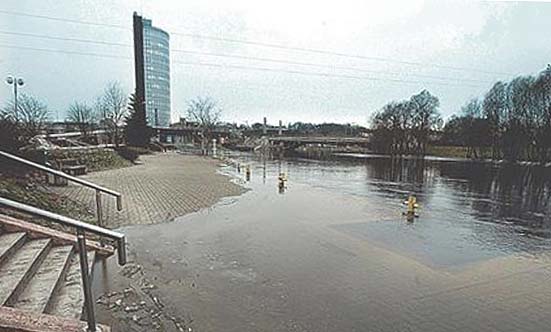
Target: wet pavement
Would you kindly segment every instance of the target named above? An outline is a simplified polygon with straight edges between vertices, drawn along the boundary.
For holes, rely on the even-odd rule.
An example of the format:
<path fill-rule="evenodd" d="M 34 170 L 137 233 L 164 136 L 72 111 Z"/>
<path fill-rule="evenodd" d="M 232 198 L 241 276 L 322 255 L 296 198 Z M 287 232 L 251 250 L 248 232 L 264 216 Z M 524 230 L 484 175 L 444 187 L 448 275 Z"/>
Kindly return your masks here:
<path fill-rule="evenodd" d="M 251 181 L 244 185 L 253 189 L 239 197 L 225 199 L 214 207 L 181 217 L 170 223 L 126 227 L 122 229 L 129 237 L 131 265 L 121 271 L 112 260 L 94 275 L 97 294 L 104 294 L 99 300 L 100 320 L 122 331 L 335 331 L 545 331 L 551 322 L 548 312 L 551 308 L 551 260 L 546 251 L 547 237 L 536 237 L 531 241 L 513 224 L 510 231 L 495 231 L 505 226 L 500 222 L 487 223 L 473 217 L 476 211 L 458 208 L 449 210 L 437 186 L 426 184 L 426 174 L 421 182 L 403 180 L 405 187 L 397 181 L 382 180 L 373 175 L 365 165 L 341 166 L 305 161 L 287 162 L 241 160 L 252 166 Z M 419 195 L 422 208 L 420 218 L 409 225 L 401 215 L 403 197 L 413 191 Z M 280 194 L 277 178 L 281 170 L 288 175 L 287 188 Z M 430 179 L 446 184 L 449 179 L 423 169 Z M 244 175 L 235 173 L 235 165 L 224 170 L 243 179 Z"/>
<path fill-rule="evenodd" d="M 123 197 L 123 211 L 117 211 L 116 200 L 106 195 L 103 196 L 104 225 L 109 228 L 117 228 L 127 225 L 159 223 L 172 220 L 176 217 L 212 206 L 223 197 L 228 196 L 239 195 L 243 192 L 243 188 L 228 181 L 227 178 L 217 173 L 218 161 L 191 155 L 185 155 L 173 152 L 167 152 L 140 156 L 140 164 L 129 167 L 90 173 L 81 177 L 92 182 L 120 192 Z M 51 190 L 63 195 L 68 196 L 88 206 L 91 211 L 95 211 L 96 205 L 94 190 L 77 184 L 70 184 L 64 187 L 52 187 Z"/>

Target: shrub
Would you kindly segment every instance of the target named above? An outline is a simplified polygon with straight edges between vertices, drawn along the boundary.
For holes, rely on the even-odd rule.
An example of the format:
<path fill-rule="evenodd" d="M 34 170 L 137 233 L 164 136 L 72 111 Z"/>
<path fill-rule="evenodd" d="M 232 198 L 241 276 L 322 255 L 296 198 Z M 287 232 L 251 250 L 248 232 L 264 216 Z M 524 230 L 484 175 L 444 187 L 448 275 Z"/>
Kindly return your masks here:
<path fill-rule="evenodd" d="M 131 147 L 127 146 L 125 147 L 121 147 L 115 151 L 123 158 L 132 162 L 136 161 L 140 155 L 149 154 L 153 153 L 152 152 L 152 151 L 146 148 L 140 147 Z"/>

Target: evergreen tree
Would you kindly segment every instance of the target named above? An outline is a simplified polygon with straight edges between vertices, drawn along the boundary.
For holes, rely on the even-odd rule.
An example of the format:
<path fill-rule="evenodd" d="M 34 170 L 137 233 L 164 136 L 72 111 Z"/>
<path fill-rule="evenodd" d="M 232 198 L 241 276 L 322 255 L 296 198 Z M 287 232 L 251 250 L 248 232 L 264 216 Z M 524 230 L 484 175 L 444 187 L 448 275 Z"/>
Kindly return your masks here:
<path fill-rule="evenodd" d="M 126 123 L 125 132 L 126 139 L 129 146 L 145 147 L 149 144 L 152 134 L 152 130 L 147 124 L 144 103 L 138 100 L 135 94 L 132 94 L 129 99 L 128 110 L 128 114 L 125 120 Z"/>

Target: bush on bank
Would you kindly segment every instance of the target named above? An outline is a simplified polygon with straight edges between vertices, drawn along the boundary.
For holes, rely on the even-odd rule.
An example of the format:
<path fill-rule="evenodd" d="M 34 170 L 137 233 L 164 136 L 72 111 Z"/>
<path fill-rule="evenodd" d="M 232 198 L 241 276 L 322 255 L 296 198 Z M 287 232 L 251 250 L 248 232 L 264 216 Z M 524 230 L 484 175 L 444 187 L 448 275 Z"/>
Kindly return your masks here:
<path fill-rule="evenodd" d="M 101 149 L 103 150 L 78 151 L 54 150 L 49 153 L 47 158 L 50 163 L 59 161 L 65 159 L 76 159 L 79 164 L 86 166 L 88 172 L 107 170 L 131 166 L 132 162 L 122 157 L 117 151 L 109 149 Z"/>

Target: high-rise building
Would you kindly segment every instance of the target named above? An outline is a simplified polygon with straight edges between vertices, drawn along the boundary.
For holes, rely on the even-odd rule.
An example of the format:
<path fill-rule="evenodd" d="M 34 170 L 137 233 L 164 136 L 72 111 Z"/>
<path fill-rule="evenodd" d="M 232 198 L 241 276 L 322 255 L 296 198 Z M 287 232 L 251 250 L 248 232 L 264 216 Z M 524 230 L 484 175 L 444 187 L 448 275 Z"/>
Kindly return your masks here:
<path fill-rule="evenodd" d="M 163 30 L 152 25 L 152 21 L 134 14 L 134 28 L 135 43 L 144 43 L 134 47 L 137 55 L 136 60 L 136 78 L 137 86 L 136 92 L 138 99 L 145 98 L 145 108 L 148 125 L 152 126 L 169 127 L 171 117 L 170 94 L 170 66 L 169 43 L 169 34 Z M 143 68 L 137 68 L 143 65 Z M 142 83 L 143 87 L 139 87 Z"/>

